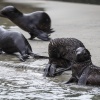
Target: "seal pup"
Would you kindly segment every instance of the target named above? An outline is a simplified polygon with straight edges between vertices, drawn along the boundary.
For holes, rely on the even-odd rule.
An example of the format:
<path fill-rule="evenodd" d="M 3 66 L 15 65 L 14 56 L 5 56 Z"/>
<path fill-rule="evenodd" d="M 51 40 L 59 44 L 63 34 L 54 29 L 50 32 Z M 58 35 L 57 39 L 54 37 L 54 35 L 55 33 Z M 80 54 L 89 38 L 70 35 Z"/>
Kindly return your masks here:
<path fill-rule="evenodd" d="M 75 38 L 57 38 L 52 40 L 51 40 L 48 47 L 49 61 L 49 62 L 45 68 L 44 71 L 44 76 L 51 77 L 53 77 L 57 75 L 60 75 L 63 71 L 63 70 L 67 69 L 65 70 L 69 70 L 71 69 L 71 65 L 75 59 L 75 52 L 76 48 L 81 47 L 85 47 L 83 43 L 79 40 Z"/>
<path fill-rule="evenodd" d="M 30 35 L 32 37 L 28 38 L 31 40 L 36 37 L 42 40 L 47 41 L 51 39 L 49 37 L 52 32 L 54 32 L 52 28 L 51 30 L 51 20 L 49 16 L 46 12 L 41 11 L 31 12 L 33 13 L 24 14 L 16 8 L 13 6 L 7 6 L 3 8 L 0 12 L 0 16 L 3 17 L 7 18 L 17 25 L 18 26 L 25 31 L 27 31 Z"/>
<path fill-rule="evenodd" d="M 0 52 L 1 54 L 3 50 L 5 53 L 12 54 L 16 52 L 18 52 L 22 55 L 18 57 L 20 58 L 19 59 L 22 61 L 25 61 L 29 56 L 29 55 L 33 57 L 34 58 L 49 58 L 44 56 L 40 56 L 38 55 L 33 53 L 32 50 L 32 49 L 29 43 L 25 37 L 24 38 L 23 34 L 20 33 L 15 31 L 10 31 L 5 29 L 1 27 L 0 28 Z"/>
<path fill-rule="evenodd" d="M 72 66 L 72 76 L 67 83 L 67 84 L 70 83 L 76 82 L 78 85 L 100 85 L 100 67 L 95 66 L 92 62 L 91 59 L 91 55 L 89 51 L 85 48 L 81 47 L 80 47 L 76 49 L 76 58 L 75 62 Z"/>

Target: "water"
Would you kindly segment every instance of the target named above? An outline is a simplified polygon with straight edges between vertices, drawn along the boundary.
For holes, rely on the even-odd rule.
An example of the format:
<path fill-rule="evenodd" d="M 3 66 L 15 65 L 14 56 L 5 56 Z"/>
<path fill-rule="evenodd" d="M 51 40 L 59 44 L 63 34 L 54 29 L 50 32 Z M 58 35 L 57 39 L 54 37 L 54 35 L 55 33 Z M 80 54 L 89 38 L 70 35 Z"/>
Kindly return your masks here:
<path fill-rule="evenodd" d="M 66 72 L 61 75 L 54 78 L 45 78 L 43 75 L 43 70 L 46 65 L 49 61 L 46 59 L 39 60 L 30 58 L 25 62 L 20 62 L 18 58 L 14 55 L 3 54 L 1 55 L 0 56 L 0 70 L 1 68 L 0 75 L 0 100 L 99 100 L 100 98 L 100 87 L 92 86 L 79 86 L 75 84 L 67 84 L 69 85 L 63 84 L 69 79 L 71 75 L 71 71 Z M 24 0 L 24 4 L 22 0 L 21 0 L 19 5 L 17 0 L 13 0 L 13 3 L 4 3 L 0 3 L 0 8 L 1 8 L 6 5 L 13 5 L 20 9 L 23 12 L 30 12 L 38 10 L 46 11 L 50 16 L 52 19 L 52 27 L 57 31 L 53 34 L 52 34 L 51 38 L 62 37 L 74 37 L 80 39 L 86 46 L 91 52 L 92 56 L 93 63 L 99 66 L 100 66 L 100 57 L 97 55 L 100 55 L 100 34 L 100 12 L 100 6 L 87 5 L 79 4 L 67 3 L 48 1 L 35 1 L 29 0 L 27 4 Z M 48 56 L 48 43 L 50 42 L 46 42 L 36 39 L 32 41 L 29 41 L 32 47 L 34 53 L 38 53 L 39 54 Z M 0 25 L 5 28 L 11 30 L 16 30 L 21 32 L 27 39 L 29 36 L 29 34 L 13 24 L 12 22 L 7 19 L 1 18 L 0 19 Z M 57 9 L 57 6 L 54 5 L 59 5 Z"/>

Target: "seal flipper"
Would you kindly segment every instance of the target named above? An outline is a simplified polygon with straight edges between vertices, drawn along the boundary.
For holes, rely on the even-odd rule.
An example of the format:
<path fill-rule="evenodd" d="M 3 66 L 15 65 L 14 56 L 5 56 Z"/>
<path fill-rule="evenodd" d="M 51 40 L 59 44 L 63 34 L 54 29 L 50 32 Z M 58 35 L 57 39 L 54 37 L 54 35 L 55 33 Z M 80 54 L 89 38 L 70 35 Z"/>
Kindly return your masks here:
<path fill-rule="evenodd" d="M 49 41 L 50 39 L 47 33 L 46 33 L 41 30 L 35 28 L 32 33 L 31 31 L 30 34 L 33 34 L 38 38 L 45 41 Z"/>
<path fill-rule="evenodd" d="M 56 69 L 56 65 L 54 64 L 48 64 L 44 70 L 44 76 L 49 77 L 54 77 L 55 75 Z"/>
<path fill-rule="evenodd" d="M 86 85 L 87 80 L 88 76 L 88 75 L 90 68 L 88 68 L 90 67 L 86 68 L 80 77 L 78 81 L 78 85 Z"/>
<path fill-rule="evenodd" d="M 56 32 L 52 29 L 54 28 L 52 28 L 48 30 L 47 33 L 48 34 L 52 34 L 50 33 Z"/>

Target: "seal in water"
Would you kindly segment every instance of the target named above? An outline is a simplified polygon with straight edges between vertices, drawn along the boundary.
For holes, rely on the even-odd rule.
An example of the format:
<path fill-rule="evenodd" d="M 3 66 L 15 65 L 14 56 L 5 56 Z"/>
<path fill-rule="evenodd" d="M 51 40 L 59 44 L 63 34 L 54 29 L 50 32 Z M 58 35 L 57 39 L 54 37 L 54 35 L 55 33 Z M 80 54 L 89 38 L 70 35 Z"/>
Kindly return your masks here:
<path fill-rule="evenodd" d="M 38 11 L 27 14 L 24 14 L 17 9 L 13 6 L 7 6 L 3 8 L 0 12 L 0 16 L 3 17 L 10 19 L 10 20 L 22 29 L 28 32 L 29 32 L 30 36 L 31 36 L 30 39 L 31 40 L 36 37 L 42 40 L 47 41 L 51 39 L 49 37 L 52 32 L 54 32 L 51 28 L 51 20 L 48 14 L 42 11 Z"/>
<path fill-rule="evenodd" d="M 91 60 L 91 56 L 89 51 L 85 48 L 81 47 L 80 47 L 76 49 L 76 60 L 74 64 L 72 66 L 72 76 L 67 83 L 67 84 L 70 83 L 76 82 L 78 85 L 100 85 L 100 67 L 98 67 L 94 65 L 93 64 Z"/>
<path fill-rule="evenodd" d="M 34 58 L 47 58 L 49 57 L 41 56 L 37 55 L 32 52 L 32 49 L 29 43 L 25 37 L 23 36 L 24 35 L 18 32 L 5 30 L 4 28 L 0 27 L 0 52 L 1 54 L 3 50 L 5 53 L 12 54 L 16 52 L 18 52 L 22 55 L 20 56 L 19 57 L 21 61 L 25 61 L 25 59 L 27 59 L 29 55 L 33 57 Z"/>
<path fill-rule="evenodd" d="M 74 38 L 57 38 L 55 39 L 50 41 L 48 48 L 49 60 L 49 62 L 44 70 L 44 76 L 51 77 L 53 77 L 57 75 L 60 75 L 63 71 L 64 70 L 66 69 L 67 70 L 71 69 L 71 65 L 75 59 L 75 52 L 76 48 L 80 47 L 84 47 L 83 43 L 79 40 Z"/>

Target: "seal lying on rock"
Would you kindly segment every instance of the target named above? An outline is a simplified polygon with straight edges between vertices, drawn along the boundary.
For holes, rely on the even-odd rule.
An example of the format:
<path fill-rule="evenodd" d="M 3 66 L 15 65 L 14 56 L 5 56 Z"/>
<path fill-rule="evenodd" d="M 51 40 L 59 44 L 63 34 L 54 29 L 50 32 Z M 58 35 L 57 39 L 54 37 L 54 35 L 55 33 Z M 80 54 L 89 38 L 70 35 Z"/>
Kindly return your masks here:
<path fill-rule="evenodd" d="M 85 48 L 81 47 L 79 47 L 76 51 L 76 60 L 74 64 L 72 66 L 72 76 L 68 82 L 66 83 L 70 83 L 75 82 L 79 85 L 100 85 L 100 67 L 98 67 L 92 64 L 90 52 Z"/>
<path fill-rule="evenodd" d="M 37 55 L 32 52 L 32 49 L 29 43 L 25 37 L 21 34 L 18 32 L 5 30 L 4 28 L 0 27 L 0 52 L 1 54 L 3 50 L 5 53 L 12 54 L 16 52 L 18 52 L 22 55 L 20 56 L 19 57 L 21 61 L 25 61 L 25 59 L 27 59 L 30 54 L 33 58 L 47 58 L 49 57 L 41 56 Z"/>
<path fill-rule="evenodd" d="M 10 19 L 11 21 L 17 25 L 22 29 L 28 32 L 29 32 L 30 36 L 31 36 L 30 38 L 31 40 L 36 37 L 45 41 L 51 40 L 50 39 L 49 37 L 50 33 L 54 32 L 51 28 L 51 20 L 48 14 L 42 11 L 38 11 L 27 14 L 24 14 L 17 9 L 13 6 L 7 6 L 3 8 L 0 12 L 0 16 L 3 17 Z"/>
<path fill-rule="evenodd" d="M 57 38 L 55 39 L 50 41 L 48 48 L 49 60 L 49 62 L 44 71 L 44 76 L 53 77 L 62 73 L 64 71 L 60 71 L 64 69 L 60 69 L 62 68 L 66 69 L 67 67 L 67 70 L 71 69 L 71 65 L 75 59 L 75 52 L 76 48 L 80 47 L 84 47 L 83 43 L 79 40 L 74 38 Z"/>

